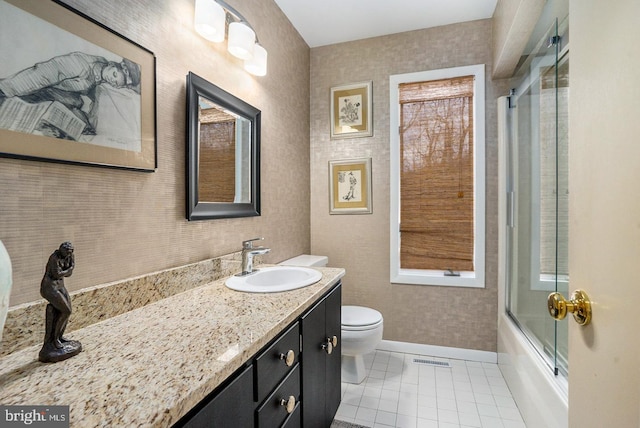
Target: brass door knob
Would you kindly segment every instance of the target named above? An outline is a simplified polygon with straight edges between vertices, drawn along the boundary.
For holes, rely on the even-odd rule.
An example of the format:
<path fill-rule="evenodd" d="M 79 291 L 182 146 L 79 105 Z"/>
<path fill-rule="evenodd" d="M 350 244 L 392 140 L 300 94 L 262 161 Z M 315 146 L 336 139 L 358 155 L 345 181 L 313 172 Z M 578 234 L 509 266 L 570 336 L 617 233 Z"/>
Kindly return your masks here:
<path fill-rule="evenodd" d="M 291 367 L 293 364 L 295 360 L 295 354 L 293 350 L 289 350 L 286 354 L 284 353 L 280 353 L 279 358 L 284 361 L 286 366 Z"/>
<path fill-rule="evenodd" d="M 282 398 L 280 402 L 280 405 L 285 407 L 287 412 L 289 414 L 293 412 L 295 408 L 296 401 L 294 396 L 289 396 L 288 399 Z"/>
<path fill-rule="evenodd" d="M 568 312 L 573 314 L 575 321 L 580 325 L 586 325 L 590 323 L 592 315 L 591 301 L 585 291 L 577 290 L 572 293 L 570 301 L 567 301 L 559 292 L 551 293 L 548 297 L 548 310 L 550 315 L 556 320 L 561 320 L 565 318 Z"/>

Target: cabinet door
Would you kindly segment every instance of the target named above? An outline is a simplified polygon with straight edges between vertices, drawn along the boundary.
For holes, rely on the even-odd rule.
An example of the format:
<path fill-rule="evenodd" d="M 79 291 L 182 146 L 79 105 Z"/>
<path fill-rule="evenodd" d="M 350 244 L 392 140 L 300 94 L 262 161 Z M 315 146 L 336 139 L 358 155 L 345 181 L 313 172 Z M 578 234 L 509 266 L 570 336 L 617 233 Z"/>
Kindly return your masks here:
<path fill-rule="evenodd" d="M 302 356 L 302 420 L 304 428 L 324 428 L 329 427 L 337 410 L 340 400 L 340 367 L 341 289 L 339 284 L 328 296 L 324 298 L 302 317 L 301 326 L 303 339 Z M 330 345 L 326 342 L 336 336 L 337 346 Z"/>
<path fill-rule="evenodd" d="M 341 398 L 341 286 L 339 286 L 326 298 L 326 332 L 328 338 L 336 337 L 336 346 L 334 346 L 332 354 L 326 358 L 327 367 L 327 371 L 325 375 L 326 402 L 325 409 L 330 424 L 334 417 L 338 409 Z"/>
<path fill-rule="evenodd" d="M 249 366 L 218 393 L 213 396 L 194 416 L 183 423 L 175 426 L 182 426 L 190 428 L 250 428 L 254 426 L 253 378 L 253 366 Z"/>

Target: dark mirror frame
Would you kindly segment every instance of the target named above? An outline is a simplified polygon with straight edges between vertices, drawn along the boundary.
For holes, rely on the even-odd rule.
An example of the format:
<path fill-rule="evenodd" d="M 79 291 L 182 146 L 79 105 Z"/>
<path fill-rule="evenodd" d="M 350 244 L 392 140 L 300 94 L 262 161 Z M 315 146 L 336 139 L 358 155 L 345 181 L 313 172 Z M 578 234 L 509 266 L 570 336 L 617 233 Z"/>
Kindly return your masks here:
<path fill-rule="evenodd" d="M 198 220 L 260 216 L 260 135 L 261 111 L 191 72 L 187 76 L 187 133 L 186 137 L 187 143 L 186 170 L 187 198 L 186 215 L 188 220 Z M 219 106 L 247 119 L 251 122 L 251 135 L 250 139 L 251 151 L 251 203 L 242 203 L 199 201 L 198 194 L 199 160 L 199 97 L 207 98 Z"/>

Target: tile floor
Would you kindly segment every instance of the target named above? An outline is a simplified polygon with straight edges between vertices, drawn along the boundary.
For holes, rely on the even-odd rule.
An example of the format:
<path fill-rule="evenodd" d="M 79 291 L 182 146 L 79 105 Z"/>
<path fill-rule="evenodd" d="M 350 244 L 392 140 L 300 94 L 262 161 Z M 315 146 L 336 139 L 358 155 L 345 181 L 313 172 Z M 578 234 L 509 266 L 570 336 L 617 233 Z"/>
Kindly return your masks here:
<path fill-rule="evenodd" d="M 365 365 L 368 371 L 367 378 L 359 385 L 342 383 L 342 400 L 335 419 L 375 428 L 401 427 L 412 428 L 526 428 L 520 413 L 496 364 L 447 359 L 377 350 L 365 356 Z M 414 363 L 414 358 L 431 361 L 448 362 L 451 367 Z"/>

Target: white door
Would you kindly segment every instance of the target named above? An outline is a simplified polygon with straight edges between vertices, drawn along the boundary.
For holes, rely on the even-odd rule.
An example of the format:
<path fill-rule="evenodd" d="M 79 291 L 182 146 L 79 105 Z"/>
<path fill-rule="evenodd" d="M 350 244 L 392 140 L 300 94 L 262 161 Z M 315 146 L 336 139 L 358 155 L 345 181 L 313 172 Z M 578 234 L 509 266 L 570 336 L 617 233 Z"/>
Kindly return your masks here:
<path fill-rule="evenodd" d="M 590 326 L 580 327 L 569 315 L 569 427 L 640 427 L 640 59 L 640 0 L 570 0 L 569 26 L 571 49 L 569 126 L 570 154 L 569 176 L 570 190 L 570 266 L 571 290 L 584 289 L 593 301 L 593 318 Z"/>

